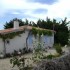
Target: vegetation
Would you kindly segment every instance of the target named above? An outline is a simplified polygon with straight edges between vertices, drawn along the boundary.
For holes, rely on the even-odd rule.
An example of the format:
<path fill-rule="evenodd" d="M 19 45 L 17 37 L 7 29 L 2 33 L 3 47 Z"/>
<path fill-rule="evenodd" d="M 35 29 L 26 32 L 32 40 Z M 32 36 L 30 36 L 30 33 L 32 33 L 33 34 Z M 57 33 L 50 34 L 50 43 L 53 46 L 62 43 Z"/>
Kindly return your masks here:
<path fill-rule="evenodd" d="M 38 33 L 40 37 L 42 34 L 45 35 L 51 36 L 52 35 L 52 31 L 50 30 L 45 30 L 47 29 L 43 30 L 45 29 L 40 29 L 32 28 L 32 34 L 34 34 L 36 36 Z"/>
<path fill-rule="evenodd" d="M 47 56 L 47 59 L 51 59 L 54 58 L 54 55 L 51 54 Z"/>
<path fill-rule="evenodd" d="M 36 65 L 36 68 L 35 66 L 33 70 L 70 70 L 70 54 L 68 54 L 60 58 L 58 58 L 51 60 L 43 60 Z"/>
<path fill-rule="evenodd" d="M 57 53 L 62 54 L 62 48 L 60 44 L 56 44 L 54 47 Z"/>
<path fill-rule="evenodd" d="M 0 34 L 0 38 L 5 39 L 11 39 L 15 37 L 16 36 L 21 36 L 19 35 L 25 32 L 23 31 L 16 31 L 18 32 L 14 32 L 5 34 Z"/>
<path fill-rule="evenodd" d="M 10 59 L 10 63 L 13 64 L 13 68 L 15 66 L 17 66 L 19 70 L 31 70 L 33 68 L 28 66 L 30 65 L 26 65 L 25 62 L 26 58 L 22 57 L 18 58 L 20 57 L 12 57 L 14 58 Z"/>
<path fill-rule="evenodd" d="M 24 21 L 23 21 L 20 19 L 18 19 L 20 23 L 20 26 L 24 25 L 28 25 L 36 27 L 40 27 L 41 28 L 55 30 L 56 32 L 54 38 L 55 39 L 55 43 L 60 43 L 62 45 L 68 44 L 69 33 L 68 29 L 67 24 L 69 24 L 69 22 L 67 22 L 67 18 L 64 18 L 66 19 L 59 21 L 61 22 L 57 22 L 56 19 L 51 20 L 48 18 L 45 20 L 47 21 L 39 19 L 37 22 L 37 24 L 36 24 L 32 21 L 29 22 L 28 20 Z M 6 24 L 4 26 L 5 29 L 10 28 L 14 27 L 13 26 L 13 22 L 15 19 L 11 20 L 10 22 L 6 22 Z M 38 32 L 34 31 L 36 35 L 36 33 Z M 44 32 L 44 34 L 46 33 L 48 32 Z M 50 31 L 49 34 L 51 34 Z M 41 34 L 40 31 L 39 33 Z"/>
<path fill-rule="evenodd" d="M 69 29 L 69 35 L 68 44 L 70 47 L 70 31 Z"/>
<path fill-rule="evenodd" d="M 33 55 L 33 57 L 32 58 L 34 62 L 39 61 L 41 61 L 39 60 L 43 58 L 43 44 L 39 42 L 41 41 L 37 42 L 39 41 L 37 41 L 35 42 L 34 43 L 34 47 L 33 52 L 34 50 Z"/>
<path fill-rule="evenodd" d="M 68 44 L 70 47 L 70 41 L 69 39 Z"/>
<path fill-rule="evenodd" d="M 5 26 L 4 24 L 4 29 L 13 28 L 13 26 L 14 20 L 16 20 L 17 19 L 19 23 L 19 26 L 27 25 L 28 23 L 28 22 L 27 18 L 25 22 L 20 19 L 14 18 L 14 19 L 9 21 L 10 22 L 6 22 Z"/>
<path fill-rule="evenodd" d="M 68 39 L 69 35 L 68 32 L 69 34 L 67 24 L 69 24 L 69 22 L 67 22 L 67 18 L 66 18 L 63 20 L 59 22 L 56 21 L 56 19 L 51 20 L 48 18 L 47 17 L 46 21 L 42 20 L 38 20 L 37 25 L 39 27 L 47 29 L 55 30 L 56 32 L 54 37 L 55 39 L 55 43 L 60 43 L 62 45 L 68 44 Z"/>
<path fill-rule="evenodd" d="M 14 56 L 10 61 L 12 65 L 13 63 L 13 67 L 16 65 L 19 69 L 20 70 L 32 70 L 33 69 L 33 65 L 30 66 L 29 64 L 29 60 L 26 66 L 26 62 L 24 62 L 28 59 L 34 62 L 32 63 L 35 64 L 38 62 L 43 60 L 44 59 L 52 59 L 58 57 L 59 57 L 62 52 L 62 50 L 60 46 L 61 45 L 56 45 L 55 50 L 56 48 L 56 50 L 59 54 L 54 55 L 56 54 L 52 55 L 53 54 L 45 55 L 43 53 L 43 48 L 44 44 L 37 40 L 38 41 L 33 41 L 33 47 L 34 47 L 33 51 L 32 55 L 33 54 L 30 58 L 18 57 L 20 56 L 16 57 Z M 13 52 L 16 54 L 16 51 Z"/>

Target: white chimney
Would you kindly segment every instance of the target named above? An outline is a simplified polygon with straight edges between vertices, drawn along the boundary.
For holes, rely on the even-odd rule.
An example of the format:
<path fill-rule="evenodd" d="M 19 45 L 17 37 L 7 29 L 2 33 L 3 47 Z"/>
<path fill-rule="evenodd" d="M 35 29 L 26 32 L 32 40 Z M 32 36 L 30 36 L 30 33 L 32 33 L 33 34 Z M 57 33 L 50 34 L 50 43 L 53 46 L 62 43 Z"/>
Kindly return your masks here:
<path fill-rule="evenodd" d="M 14 20 L 14 29 L 19 29 L 19 24 L 18 20 Z"/>

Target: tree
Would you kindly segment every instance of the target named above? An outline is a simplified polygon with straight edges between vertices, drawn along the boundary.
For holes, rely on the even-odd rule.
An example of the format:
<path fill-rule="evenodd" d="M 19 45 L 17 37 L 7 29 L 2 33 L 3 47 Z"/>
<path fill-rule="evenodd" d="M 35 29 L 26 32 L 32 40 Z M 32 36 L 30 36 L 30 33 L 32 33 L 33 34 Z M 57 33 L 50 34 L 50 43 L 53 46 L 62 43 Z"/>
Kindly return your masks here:
<path fill-rule="evenodd" d="M 24 22 L 20 19 L 18 19 L 20 23 L 20 26 L 24 25 L 28 25 L 36 27 L 45 28 L 46 29 L 55 30 L 56 32 L 54 36 L 55 41 L 54 39 L 55 43 L 60 43 L 62 45 L 68 44 L 69 33 L 68 29 L 67 24 L 69 24 L 69 22 L 67 22 L 67 18 L 64 18 L 66 19 L 59 21 L 61 22 L 57 22 L 56 19 L 50 20 L 51 19 L 47 17 L 47 19 L 45 20 L 40 19 L 36 22 L 38 23 L 36 24 L 32 21 L 33 22 L 29 22 L 26 18 L 26 21 Z M 14 27 L 13 26 L 13 23 L 14 19 L 9 22 L 6 22 L 6 24 L 4 26 L 5 29 L 10 28 Z"/>
<path fill-rule="evenodd" d="M 42 28 L 54 30 L 56 31 L 54 38 L 55 38 L 55 43 L 60 43 L 62 45 L 68 44 L 69 31 L 68 30 L 67 24 L 69 24 L 69 22 L 67 22 L 67 18 L 66 18 L 63 20 L 59 22 L 56 21 L 56 19 L 50 20 L 48 17 L 45 22 L 45 20 L 41 20 L 39 19 L 37 23 L 37 26 Z M 60 22 L 61 22 L 61 23 L 60 24 Z"/>
<path fill-rule="evenodd" d="M 69 31 L 69 36 L 68 43 L 70 47 L 70 29 Z"/>
<path fill-rule="evenodd" d="M 29 22 L 26 18 L 25 23 L 26 26 L 27 24 L 28 26 Z"/>
<path fill-rule="evenodd" d="M 10 22 L 6 22 L 5 26 L 4 24 L 4 29 L 13 28 L 13 24 L 15 19 L 16 19 L 19 21 L 19 26 L 23 26 L 24 24 L 24 22 L 20 19 L 14 18 L 14 19 L 9 21 Z"/>
<path fill-rule="evenodd" d="M 68 23 L 65 17 L 64 21 L 63 19 L 60 25 L 60 23 L 56 25 L 56 23 L 54 29 L 56 32 L 55 37 L 55 41 L 56 43 L 60 43 L 62 45 L 68 44 L 68 41 L 69 33 L 67 25 L 69 22 Z"/>

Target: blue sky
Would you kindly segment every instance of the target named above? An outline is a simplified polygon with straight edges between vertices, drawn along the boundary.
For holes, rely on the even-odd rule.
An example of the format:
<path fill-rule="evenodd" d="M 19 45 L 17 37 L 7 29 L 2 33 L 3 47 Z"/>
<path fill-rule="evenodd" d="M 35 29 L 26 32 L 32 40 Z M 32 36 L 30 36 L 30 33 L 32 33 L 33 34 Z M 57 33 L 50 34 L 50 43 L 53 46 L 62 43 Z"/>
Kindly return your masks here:
<path fill-rule="evenodd" d="M 58 20 L 60 19 L 60 20 L 65 18 L 66 17 L 67 17 L 69 22 L 70 20 L 70 0 L 0 0 L 0 29 L 3 29 L 3 25 L 5 24 L 6 20 L 7 22 L 13 19 L 14 18 L 19 18 L 23 20 L 28 19 L 30 21 L 34 21 L 35 22 L 39 19 L 44 19 L 45 21 L 46 17 L 48 17 L 52 19 L 54 18 Z"/>

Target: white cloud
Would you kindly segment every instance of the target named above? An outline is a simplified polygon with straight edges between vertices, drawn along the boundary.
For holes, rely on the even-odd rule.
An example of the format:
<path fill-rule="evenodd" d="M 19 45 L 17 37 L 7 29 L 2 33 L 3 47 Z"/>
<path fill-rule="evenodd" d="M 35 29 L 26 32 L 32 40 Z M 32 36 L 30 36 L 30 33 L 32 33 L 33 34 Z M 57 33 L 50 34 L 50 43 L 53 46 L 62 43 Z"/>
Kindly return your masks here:
<path fill-rule="evenodd" d="M 70 0 L 58 0 L 58 2 L 53 3 L 55 4 L 49 5 L 44 9 L 49 10 L 45 13 L 39 14 L 32 13 L 30 12 L 26 12 L 26 14 L 28 14 L 34 17 L 45 19 L 47 16 L 51 18 L 51 19 L 56 18 L 60 18 L 64 19 L 65 17 L 69 18 L 67 19 L 70 20 L 70 15 L 69 17 L 70 11 Z"/>
<path fill-rule="evenodd" d="M 44 8 L 48 7 L 48 5 L 43 5 L 39 3 L 32 3 L 28 2 L 25 0 L 4 0 L 0 1 L 3 5 L 3 8 L 10 9 L 31 9 Z"/>
<path fill-rule="evenodd" d="M 13 14 L 19 15 L 21 13 L 19 12 L 13 11 L 15 12 L 10 13 Z"/>
<path fill-rule="evenodd" d="M 18 14 L 23 15 L 24 14 L 29 16 L 34 17 L 38 19 L 38 18 L 45 19 L 47 16 L 51 18 L 51 19 L 54 18 L 62 18 L 63 19 L 65 17 L 69 18 L 67 19 L 70 20 L 69 13 L 70 15 L 70 0 L 59 0 L 53 4 L 52 5 L 44 4 L 37 3 L 27 2 L 27 0 L 0 0 L 0 16 L 4 16 L 7 11 L 11 10 L 19 10 L 23 12 L 21 13 L 14 11 L 13 12 L 13 14 Z M 49 10 L 47 12 L 39 14 L 32 12 L 37 9 L 44 9 Z M 32 18 L 31 17 L 31 19 L 32 19 Z M 34 19 L 33 18 L 33 20 L 34 20 Z M 35 20 L 36 20 L 36 19 L 35 18 Z"/>
<path fill-rule="evenodd" d="M 60 18 L 69 17 L 69 15 L 68 15 L 70 11 L 70 7 L 69 9 L 70 5 L 69 2 L 70 4 L 70 0 L 59 0 L 59 1 L 52 5 L 48 8 L 48 13 L 47 14 L 50 18 L 54 18 L 59 17 Z"/>

